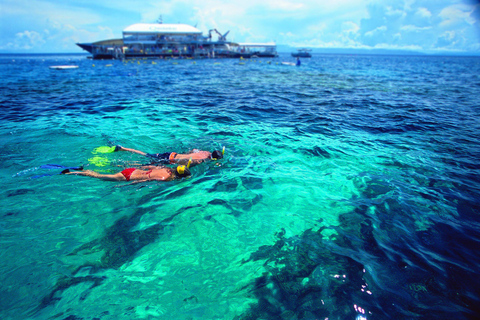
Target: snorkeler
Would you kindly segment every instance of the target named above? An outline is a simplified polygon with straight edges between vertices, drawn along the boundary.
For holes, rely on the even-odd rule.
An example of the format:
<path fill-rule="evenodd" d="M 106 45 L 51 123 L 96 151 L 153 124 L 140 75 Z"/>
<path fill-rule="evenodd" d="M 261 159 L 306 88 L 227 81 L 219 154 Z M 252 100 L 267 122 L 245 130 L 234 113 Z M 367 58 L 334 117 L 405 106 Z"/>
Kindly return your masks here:
<path fill-rule="evenodd" d="M 191 175 L 189 168 L 190 164 L 186 165 L 181 165 L 176 168 L 149 166 L 143 166 L 139 168 L 128 168 L 115 174 L 101 174 L 90 170 L 80 171 L 72 171 L 68 169 L 62 171 L 62 174 L 77 175 L 92 177 L 108 181 L 133 181 L 137 182 L 152 181 L 169 181 L 186 177 Z"/>
<path fill-rule="evenodd" d="M 212 152 L 194 149 L 188 153 L 184 154 L 177 153 L 173 152 L 160 153 L 154 154 L 150 154 L 137 150 L 120 146 L 115 146 L 114 151 L 125 151 L 134 153 L 153 158 L 157 163 L 170 164 L 187 164 L 190 158 L 192 160 L 191 164 L 196 165 L 208 160 L 215 160 L 222 159 L 225 151 L 225 147 L 223 147 L 222 151 L 216 150 Z"/>

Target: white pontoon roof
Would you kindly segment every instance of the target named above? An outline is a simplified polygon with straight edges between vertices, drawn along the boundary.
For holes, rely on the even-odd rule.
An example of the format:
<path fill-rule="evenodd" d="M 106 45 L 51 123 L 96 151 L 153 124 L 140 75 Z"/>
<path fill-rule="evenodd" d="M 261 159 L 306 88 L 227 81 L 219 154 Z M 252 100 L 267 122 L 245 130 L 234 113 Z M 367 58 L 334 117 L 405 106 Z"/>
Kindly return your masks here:
<path fill-rule="evenodd" d="M 123 33 L 139 33 L 146 34 L 144 33 L 161 34 L 188 34 L 192 35 L 199 34 L 203 34 L 200 30 L 194 27 L 184 24 L 148 24 L 140 23 L 131 25 L 123 30 Z"/>

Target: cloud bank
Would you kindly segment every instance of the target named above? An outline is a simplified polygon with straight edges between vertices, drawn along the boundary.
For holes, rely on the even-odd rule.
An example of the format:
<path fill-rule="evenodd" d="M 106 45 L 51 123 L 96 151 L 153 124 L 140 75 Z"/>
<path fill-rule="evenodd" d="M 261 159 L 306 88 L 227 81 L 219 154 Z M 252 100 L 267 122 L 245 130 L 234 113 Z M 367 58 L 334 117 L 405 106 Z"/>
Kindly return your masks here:
<path fill-rule="evenodd" d="M 238 42 L 267 42 L 274 41 L 278 44 L 300 47 L 329 48 L 400 49 L 433 52 L 439 51 L 480 53 L 480 5 L 475 0 L 385 0 L 339 0 L 335 1 L 319 0 L 294 1 L 290 0 L 243 1 L 217 0 L 190 0 L 143 1 L 139 3 L 123 0 L 107 0 L 99 2 L 90 0 L 78 1 L 69 0 L 63 1 L 39 0 L 34 2 L 23 0 L 3 0 L 0 9 L 1 51 L 20 52 L 81 52 L 75 42 L 88 42 L 121 37 L 122 30 L 130 24 L 141 22 L 153 23 L 161 14 L 165 23 L 184 23 L 196 26 L 205 33 L 216 27 L 222 34 L 229 30 L 229 39 Z"/>

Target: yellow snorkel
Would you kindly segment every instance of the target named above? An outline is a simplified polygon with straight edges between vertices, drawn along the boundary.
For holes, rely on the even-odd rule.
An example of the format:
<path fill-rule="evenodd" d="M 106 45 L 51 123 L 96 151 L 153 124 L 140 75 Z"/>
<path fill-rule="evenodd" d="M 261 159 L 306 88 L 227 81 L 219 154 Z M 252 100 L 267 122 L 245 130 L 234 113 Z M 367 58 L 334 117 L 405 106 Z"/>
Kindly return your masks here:
<path fill-rule="evenodd" d="M 225 146 L 223 146 L 222 151 L 222 156 L 224 156 L 225 150 Z"/>

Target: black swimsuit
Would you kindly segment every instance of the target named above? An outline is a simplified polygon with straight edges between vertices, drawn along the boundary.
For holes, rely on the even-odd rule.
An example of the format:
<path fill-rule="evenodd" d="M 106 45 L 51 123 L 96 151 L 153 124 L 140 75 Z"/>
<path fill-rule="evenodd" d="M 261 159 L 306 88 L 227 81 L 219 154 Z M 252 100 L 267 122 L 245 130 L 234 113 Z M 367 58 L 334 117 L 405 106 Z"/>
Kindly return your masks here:
<path fill-rule="evenodd" d="M 166 152 L 166 153 L 148 154 L 146 155 L 155 159 L 153 161 L 164 164 L 168 164 L 171 162 L 170 159 L 171 152 Z"/>

